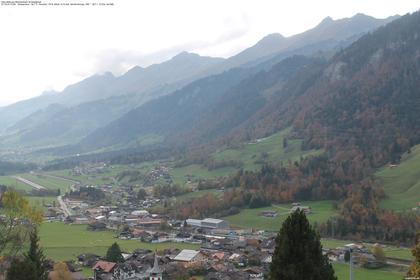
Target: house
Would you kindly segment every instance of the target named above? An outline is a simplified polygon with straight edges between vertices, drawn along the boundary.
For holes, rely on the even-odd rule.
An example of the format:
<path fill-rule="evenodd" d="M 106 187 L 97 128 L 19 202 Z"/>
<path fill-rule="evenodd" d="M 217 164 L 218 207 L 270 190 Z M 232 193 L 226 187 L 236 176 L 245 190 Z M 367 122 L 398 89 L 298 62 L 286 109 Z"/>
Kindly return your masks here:
<path fill-rule="evenodd" d="M 158 227 L 162 224 L 162 220 L 160 219 L 156 219 L 144 218 L 142 219 L 138 219 L 137 221 L 137 225 L 143 227 Z"/>
<path fill-rule="evenodd" d="M 296 205 L 298 206 L 293 206 L 290 211 L 292 213 L 299 210 L 303 211 L 306 214 L 310 214 L 311 212 L 311 208 L 308 206 Z"/>
<path fill-rule="evenodd" d="M 174 261 L 185 262 L 193 262 L 197 261 L 201 259 L 200 252 L 200 251 L 184 249 L 179 254 L 175 256 Z"/>
<path fill-rule="evenodd" d="M 116 263 L 104 261 L 99 261 L 94 265 L 93 269 L 94 273 L 94 280 L 111 280 L 119 273 L 118 268 Z"/>
<path fill-rule="evenodd" d="M 195 219 L 187 219 L 186 222 L 187 225 L 194 227 L 201 227 L 201 220 Z"/>
<path fill-rule="evenodd" d="M 260 214 L 260 216 L 274 218 L 272 217 L 276 217 L 278 215 L 277 211 L 262 211 Z"/>
<path fill-rule="evenodd" d="M 135 216 L 144 217 L 149 216 L 149 212 L 146 210 L 138 210 L 131 212 L 131 215 Z"/>
<path fill-rule="evenodd" d="M 261 268 L 257 267 L 252 267 L 244 270 L 246 272 L 249 274 L 249 279 L 262 280 L 264 279 L 264 272 Z"/>

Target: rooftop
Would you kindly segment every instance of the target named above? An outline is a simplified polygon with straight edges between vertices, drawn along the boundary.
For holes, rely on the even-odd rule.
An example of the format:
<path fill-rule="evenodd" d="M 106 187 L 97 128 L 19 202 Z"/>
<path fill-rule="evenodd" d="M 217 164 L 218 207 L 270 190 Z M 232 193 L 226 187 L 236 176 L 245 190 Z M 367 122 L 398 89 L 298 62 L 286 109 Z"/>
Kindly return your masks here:
<path fill-rule="evenodd" d="M 188 262 L 193 260 L 199 253 L 199 251 L 193 250 L 184 249 L 173 259 L 176 261 L 184 261 Z"/>

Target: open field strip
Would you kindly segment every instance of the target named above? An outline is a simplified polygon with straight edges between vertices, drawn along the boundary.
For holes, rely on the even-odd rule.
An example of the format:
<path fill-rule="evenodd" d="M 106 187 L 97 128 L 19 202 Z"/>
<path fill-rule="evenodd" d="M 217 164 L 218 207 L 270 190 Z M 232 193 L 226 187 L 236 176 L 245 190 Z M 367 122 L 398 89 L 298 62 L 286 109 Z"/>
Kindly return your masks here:
<path fill-rule="evenodd" d="M 50 223 L 43 223 L 40 228 L 40 236 L 41 244 L 47 256 L 55 260 L 74 260 L 79 254 L 86 253 L 94 253 L 104 257 L 106 251 L 112 243 L 117 242 L 125 252 L 130 252 L 138 248 L 154 250 L 162 250 L 166 248 L 193 249 L 198 249 L 198 245 L 183 243 L 171 243 L 171 242 L 155 244 L 141 242 L 137 240 L 120 240 L 116 238 L 116 233 L 111 231 L 103 231 L 95 232 L 86 230 L 87 225 L 70 225 L 58 222 L 54 222 Z"/>

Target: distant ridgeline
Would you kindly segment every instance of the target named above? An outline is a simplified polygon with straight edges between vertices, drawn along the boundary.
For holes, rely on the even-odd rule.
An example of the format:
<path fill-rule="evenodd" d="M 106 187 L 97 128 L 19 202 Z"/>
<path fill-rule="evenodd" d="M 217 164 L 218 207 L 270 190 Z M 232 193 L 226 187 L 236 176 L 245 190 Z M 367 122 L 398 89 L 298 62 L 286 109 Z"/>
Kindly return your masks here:
<path fill-rule="evenodd" d="M 26 163 L 14 162 L 0 161 L 0 176 L 8 175 L 11 174 L 22 173 L 27 172 L 36 168 L 35 164 Z"/>

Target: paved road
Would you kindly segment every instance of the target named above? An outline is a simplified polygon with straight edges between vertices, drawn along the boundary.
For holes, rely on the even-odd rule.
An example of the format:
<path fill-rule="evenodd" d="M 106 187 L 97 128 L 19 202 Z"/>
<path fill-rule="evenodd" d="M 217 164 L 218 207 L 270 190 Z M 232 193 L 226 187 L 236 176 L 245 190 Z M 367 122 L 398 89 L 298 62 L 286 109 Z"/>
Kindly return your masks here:
<path fill-rule="evenodd" d="M 32 187 L 37 190 L 45 190 L 48 189 L 38 184 L 21 177 L 17 176 L 14 176 L 12 177 L 19 181 L 20 181 Z"/>
<path fill-rule="evenodd" d="M 63 212 L 65 216 L 66 217 L 71 216 L 71 212 L 68 208 L 65 202 L 63 201 L 62 196 L 58 196 L 57 199 Z"/>

